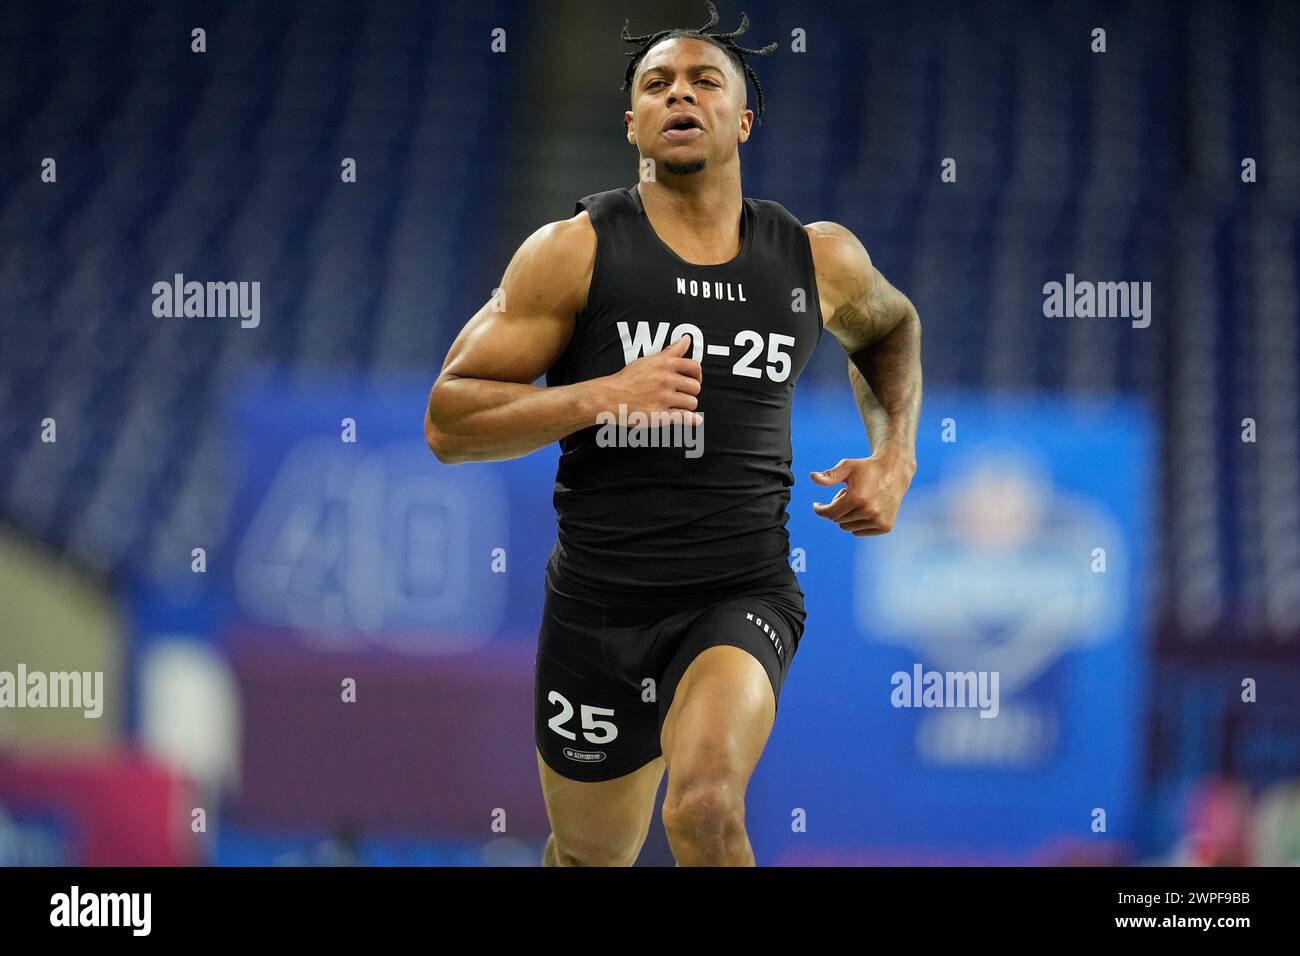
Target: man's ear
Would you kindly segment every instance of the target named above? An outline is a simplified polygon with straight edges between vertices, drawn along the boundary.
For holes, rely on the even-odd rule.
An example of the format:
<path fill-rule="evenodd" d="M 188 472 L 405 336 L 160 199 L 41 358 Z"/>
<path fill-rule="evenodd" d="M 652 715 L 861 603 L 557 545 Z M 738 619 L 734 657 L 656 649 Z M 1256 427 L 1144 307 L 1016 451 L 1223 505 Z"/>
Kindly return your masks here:
<path fill-rule="evenodd" d="M 739 143 L 744 143 L 748 140 L 751 131 L 754 114 L 752 110 L 746 109 L 740 114 L 738 140 Z"/>
<path fill-rule="evenodd" d="M 624 120 L 628 142 L 635 145 L 636 141 L 636 135 L 634 121 L 634 114 L 630 111 L 626 111 Z"/>

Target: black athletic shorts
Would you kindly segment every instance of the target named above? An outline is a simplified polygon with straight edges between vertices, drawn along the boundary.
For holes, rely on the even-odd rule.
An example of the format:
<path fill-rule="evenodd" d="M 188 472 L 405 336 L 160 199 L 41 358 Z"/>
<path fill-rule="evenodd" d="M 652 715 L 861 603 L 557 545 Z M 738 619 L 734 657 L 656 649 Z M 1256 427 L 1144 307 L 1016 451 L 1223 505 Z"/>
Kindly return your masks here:
<path fill-rule="evenodd" d="M 661 755 L 660 732 L 680 679 L 699 652 L 716 645 L 733 645 L 751 653 L 767 671 L 776 701 L 802 635 L 806 617 L 802 593 L 789 567 L 757 582 L 706 599 L 683 602 L 685 607 L 639 604 L 623 600 L 596 600 L 561 584 L 552 562 L 546 566 L 545 602 L 535 665 L 535 740 L 545 764 L 567 778 L 591 782 L 609 780 L 633 772 Z"/>

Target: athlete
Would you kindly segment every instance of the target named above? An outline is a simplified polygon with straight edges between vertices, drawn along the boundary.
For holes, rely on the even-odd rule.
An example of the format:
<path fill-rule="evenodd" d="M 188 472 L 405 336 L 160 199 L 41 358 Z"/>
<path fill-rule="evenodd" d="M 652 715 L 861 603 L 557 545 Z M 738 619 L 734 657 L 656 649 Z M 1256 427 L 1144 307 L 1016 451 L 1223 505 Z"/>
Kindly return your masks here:
<path fill-rule="evenodd" d="M 754 113 L 746 107 L 746 79 L 764 96 L 745 56 L 768 53 L 735 45 L 749 19 L 733 34 L 706 34 L 719 18 L 711 2 L 706 26 L 624 38 L 640 47 L 628 68 L 627 138 L 642 158 L 638 183 L 580 199 L 574 217 L 539 228 L 516 252 L 497 291 L 457 335 L 432 391 L 425 421 L 427 443 L 444 464 L 511 459 L 558 441 L 562 447 L 554 493 L 559 537 L 545 570 L 545 605 L 535 666 L 535 734 L 539 773 L 552 830 L 543 854 L 543 865 L 633 865 L 644 845 L 663 774 L 669 773 L 662 818 L 677 865 L 755 865 L 744 823 L 744 792 L 774 724 L 780 690 L 805 629 L 804 597 L 788 560 L 787 509 L 791 484 L 790 408 L 795 383 L 826 328 L 849 354 L 849 376 L 873 453 L 810 475 L 817 485 L 844 487 L 814 512 L 858 537 L 890 532 L 916 469 L 914 447 L 921 392 L 919 317 L 911 303 L 876 270 L 863 246 L 846 228 L 826 221 L 803 226 L 778 203 L 742 197 L 738 146 L 749 139 Z"/>

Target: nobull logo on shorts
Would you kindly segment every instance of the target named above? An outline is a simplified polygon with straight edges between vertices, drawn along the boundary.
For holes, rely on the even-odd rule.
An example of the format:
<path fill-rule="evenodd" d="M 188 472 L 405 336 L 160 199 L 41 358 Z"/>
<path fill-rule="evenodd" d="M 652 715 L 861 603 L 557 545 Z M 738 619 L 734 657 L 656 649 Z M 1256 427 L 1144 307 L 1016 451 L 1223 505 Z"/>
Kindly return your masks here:
<path fill-rule="evenodd" d="M 582 751 L 567 747 L 564 747 L 563 752 L 566 757 L 577 762 L 592 763 L 602 761 L 606 759 L 606 753 L 598 751 L 594 752 Z"/>
<path fill-rule="evenodd" d="M 765 622 L 761 616 L 757 616 L 752 612 L 746 612 L 746 620 L 753 623 L 764 631 L 779 655 L 784 655 L 784 645 L 778 633 L 770 622 Z"/>

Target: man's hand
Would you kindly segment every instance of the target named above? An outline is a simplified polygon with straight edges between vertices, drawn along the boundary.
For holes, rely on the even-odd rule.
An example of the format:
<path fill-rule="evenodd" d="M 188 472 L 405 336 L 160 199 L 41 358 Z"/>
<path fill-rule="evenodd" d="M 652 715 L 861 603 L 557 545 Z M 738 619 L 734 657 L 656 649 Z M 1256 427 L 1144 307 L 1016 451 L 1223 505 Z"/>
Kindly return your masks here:
<path fill-rule="evenodd" d="M 614 374 L 593 381 L 598 397 L 596 401 L 601 411 L 616 413 L 619 405 L 626 405 L 629 414 L 636 411 L 648 414 L 678 412 L 686 424 L 700 425 L 704 417 L 696 411 L 702 384 L 702 363 L 685 357 L 691 346 L 690 335 L 683 335 L 661 352 L 636 359 Z"/>
<path fill-rule="evenodd" d="M 813 510 L 820 516 L 836 522 L 840 528 L 857 536 L 880 535 L 892 530 L 903 497 L 909 487 L 916 468 L 915 459 L 888 448 L 880 453 L 867 458 L 843 459 L 827 472 L 810 472 L 811 479 L 819 485 L 828 486 L 842 483 L 846 486 L 840 489 L 829 504 L 813 503 Z"/>

